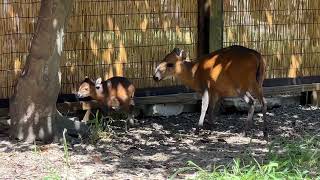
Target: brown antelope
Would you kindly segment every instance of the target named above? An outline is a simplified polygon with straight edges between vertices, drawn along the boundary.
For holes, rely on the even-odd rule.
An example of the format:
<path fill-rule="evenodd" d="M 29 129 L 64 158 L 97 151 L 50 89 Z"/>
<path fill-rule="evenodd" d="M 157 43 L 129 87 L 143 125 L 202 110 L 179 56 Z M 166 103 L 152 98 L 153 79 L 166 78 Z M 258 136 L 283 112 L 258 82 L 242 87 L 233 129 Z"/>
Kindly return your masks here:
<path fill-rule="evenodd" d="M 133 99 L 135 91 L 135 88 L 131 82 L 127 78 L 123 77 L 113 77 L 105 81 L 99 78 L 94 82 L 87 77 L 81 83 L 78 91 L 77 96 L 81 98 L 86 97 L 90 97 L 98 102 L 102 106 L 106 106 L 109 113 L 111 109 L 117 110 L 122 108 L 128 115 L 126 122 L 129 121 L 130 125 L 133 125 L 133 111 L 134 103 Z M 126 124 L 126 129 L 127 131 L 127 122 Z"/>
<path fill-rule="evenodd" d="M 244 132 L 246 133 L 251 125 L 254 111 L 255 102 L 253 96 L 255 96 L 262 105 L 262 108 L 264 125 L 263 132 L 265 138 L 268 134 L 266 115 L 267 108 L 265 99 L 263 96 L 263 90 L 262 86 L 265 73 L 265 63 L 260 53 L 254 50 L 241 46 L 235 45 L 215 51 L 201 58 L 197 62 L 193 62 L 186 60 L 186 52 L 183 50 L 178 48 L 174 48 L 173 51 L 166 55 L 165 57 L 156 68 L 153 77 L 154 81 L 160 81 L 172 76 L 178 78 L 185 84 L 201 94 L 202 99 L 201 113 L 196 133 L 198 133 L 203 124 L 206 112 L 209 105 L 209 121 L 214 122 L 213 115 L 213 110 L 215 105 L 221 97 L 241 97 L 249 106 L 248 116 L 245 123 Z"/>

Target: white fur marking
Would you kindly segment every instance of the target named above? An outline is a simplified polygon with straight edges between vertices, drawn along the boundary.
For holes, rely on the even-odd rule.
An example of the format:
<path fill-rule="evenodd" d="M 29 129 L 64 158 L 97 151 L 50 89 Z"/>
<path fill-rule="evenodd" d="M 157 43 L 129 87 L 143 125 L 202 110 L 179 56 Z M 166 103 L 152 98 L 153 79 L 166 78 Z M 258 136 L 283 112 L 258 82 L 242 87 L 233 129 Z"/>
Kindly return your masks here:
<path fill-rule="evenodd" d="M 243 98 L 246 103 L 249 103 L 250 101 L 249 97 L 246 95 L 244 95 Z"/>
<path fill-rule="evenodd" d="M 182 55 L 184 51 L 185 50 L 180 50 L 180 52 L 179 56 L 182 57 Z"/>
<path fill-rule="evenodd" d="M 100 77 L 96 80 L 95 84 L 98 85 L 102 83 L 102 78 Z"/>
<path fill-rule="evenodd" d="M 161 79 L 161 74 L 159 68 L 160 70 L 160 65 L 156 67 L 155 72 L 155 77 L 159 77 L 157 78 Z"/>
<path fill-rule="evenodd" d="M 208 90 L 205 90 L 202 96 L 202 100 L 201 113 L 200 118 L 198 124 L 198 126 L 202 127 L 203 125 L 204 120 L 206 112 L 208 107 L 209 101 L 209 95 Z"/>
<path fill-rule="evenodd" d="M 96 92 L 99 93 L 103 93 L 103 87 L 102 82 L 102 78 L 101 77 L 97 79 L 95 83 Z"/>
<path fill-rule="evenodd" d="M 155 70 L 155 74 L 156 73 L 159 71 L 160 67 L 161 66 L 157 66 Z"/>

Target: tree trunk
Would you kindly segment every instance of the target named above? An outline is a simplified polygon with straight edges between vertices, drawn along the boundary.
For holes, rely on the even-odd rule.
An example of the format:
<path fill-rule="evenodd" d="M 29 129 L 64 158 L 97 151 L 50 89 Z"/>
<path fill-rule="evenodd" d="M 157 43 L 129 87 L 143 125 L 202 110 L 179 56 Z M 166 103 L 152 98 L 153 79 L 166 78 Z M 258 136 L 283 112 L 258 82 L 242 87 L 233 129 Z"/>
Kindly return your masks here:
<path fill-rule="evenodd" d="M 79 133 L 84 133 L 82 128 L 84 125 L 79 122 L 70 120 L 62 116 L 56 109 L 56 101 L 60 90 L 61 82 L 61 75 L 59 66 L 63 48 L 64 26 L 72 7 L 73 0 L 42 0 L 40 10 L 39 16 L 35 32 L 31 44 L 30 52 L 27 58 L 26 63 L 21 75 L 18 79 L 14 91 L 14 93 L 10 100 L 10 112 L 11 120 L 10 135 L 15 138 L 29 142 L 36 140 L 42 140 L 46 142 L 50 142 L 62 136 L 63 128 L 79 131 Z"/>

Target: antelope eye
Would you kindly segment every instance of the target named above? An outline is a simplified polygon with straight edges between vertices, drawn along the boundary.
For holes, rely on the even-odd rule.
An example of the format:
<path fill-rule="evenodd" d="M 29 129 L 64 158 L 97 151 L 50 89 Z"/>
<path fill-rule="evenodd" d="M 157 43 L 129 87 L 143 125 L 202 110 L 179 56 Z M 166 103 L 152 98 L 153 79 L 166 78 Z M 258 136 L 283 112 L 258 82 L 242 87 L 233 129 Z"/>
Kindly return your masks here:
<path fill-rule="evenodd" d="M 174 67 L 174 64 L 172 63 L 167 63 L 166 66 L 170 68 L 170 67 Z"/>

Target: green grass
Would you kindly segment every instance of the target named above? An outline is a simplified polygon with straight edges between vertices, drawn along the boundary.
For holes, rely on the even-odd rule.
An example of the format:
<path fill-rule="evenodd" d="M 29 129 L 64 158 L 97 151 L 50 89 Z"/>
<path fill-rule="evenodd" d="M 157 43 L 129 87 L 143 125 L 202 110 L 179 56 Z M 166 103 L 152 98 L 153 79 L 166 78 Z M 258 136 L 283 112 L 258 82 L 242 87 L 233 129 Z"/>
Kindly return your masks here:
<path fill-rule="evenodd" d="M 70 156 L 68 148 L 69 147 L 66 137 L 67 129 L 64 129 L 63 132 L 63 142 L 64 158 L 63 157 L 64 161 L 64 162 L 67 167 L 70 168 Z M 58 171 L 54 168 L 50 168 L 49 172 L 50 173 L 42 178 L 42 179 L 47 180 L 58 180 L 62 179 Z M 33 151 L 38 152 L 38 150 L 36 149 Z"/>
<path fill-rule="evenodd" d="M 63 141 L 64 155 L 64 160 L 67 166 L 70 167 L 70 163 L 69 159 L 70 159 L 68 148 L 68 144 L 66 139 L 65 134 L 67 131 L 67 129 L 64 129 L 63 134 Z"/>
<path fill-rule="evenodd" d="M 202 168 L 190 161 L 188 161 L 188 166 L 180 169 L 171 176 L 170 179 L 174 179 L 179 173 L 196 171 L 196 175 L 191 179 L 202 180 L 227 180 L 231 179 L 240 180 L 271 179 L 269 180 L 278 179 L 288 179 L 292 180 L 301 179 L 313 179 L 320 180 L 320 136 L 305 136 L 302 138 L 298 138 L 290 140 L 280 139 L 271 143 L 267 157 L 267 163 L 258 163 L 253 157 L 251 162 L 238 159 L 234 160 L 230 165 L 215 167 L 213 171 L 208 171 Z"/>
<path fill-rule="evenodd" d="M 284 139 L 279 140 L 275 142 L 270 146 L 268 158 L 275 161 L 282 162 L 280 168 L 287 169 L 292 172 L 295 171 L 299 171 L 308 172 L 308 174 L 320 176 L 320 136 L 313 136 L 307 135 L 302 138 L 297 138 L 289 141 L 289 142 Z M 275 149 L 282 146 L 283 148 L 282 152 L 278 152 L 280 151 Z"/>
<path fill-rule="evenodd" d="M 34 154 L 39 154 L 41 151 L 37 144 L 36 145 L 36 141 L 34 141 L 33 148 L 32 149 L 34 150 L 32 150 Z"/>
<path fill-rule="evenodd" d="M 61 180 L 62 179 L 58 172 L 54 169 L 50 169 L 50 173 L 44 177 L 43 176 L 43 180 Z"/>
<path fill-rule="evenodd" d="M 91 130 L 91 134 L 89 140 L 90 143 L 92 144 L 96 144 L 96 142 L 102 139 L 108 139 L 112 136 L 113 132 L 109 125 L 112 121 L 113 120 L 109 120 L 107 123 L 105 117 L 103 117 L 99 118 L 99 111 L 97 111 L 95 115 L 95 118 L 89 121 L 90 126 Z M 107 125 L 104 125 L 105 124 Z"/>

